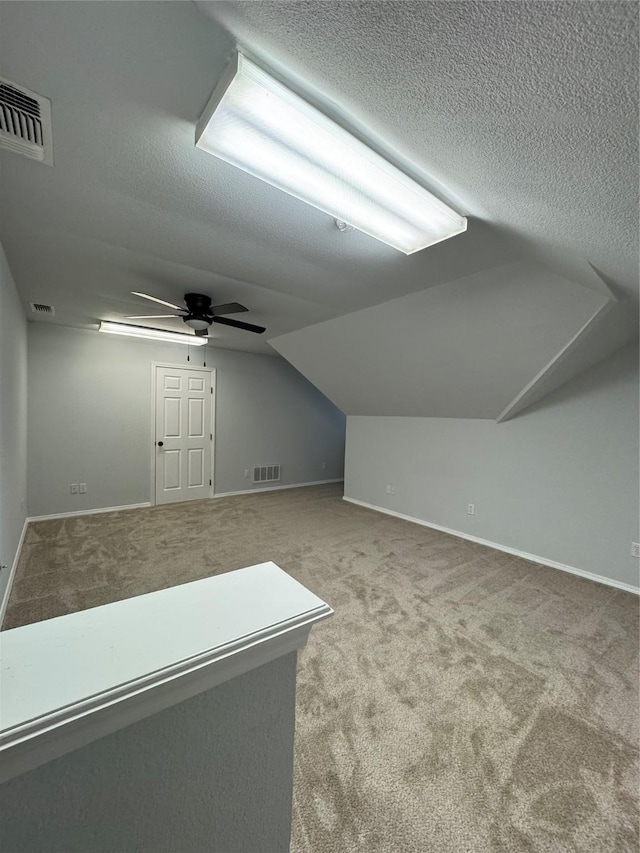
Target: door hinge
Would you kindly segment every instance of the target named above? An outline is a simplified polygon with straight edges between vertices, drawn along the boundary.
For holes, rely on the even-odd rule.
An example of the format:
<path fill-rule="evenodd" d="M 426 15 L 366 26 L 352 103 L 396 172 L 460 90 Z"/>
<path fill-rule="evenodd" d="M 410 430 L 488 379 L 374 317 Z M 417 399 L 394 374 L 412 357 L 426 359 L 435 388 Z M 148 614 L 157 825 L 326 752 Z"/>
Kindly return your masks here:
<path fill-rule="evenodd" d="M 211 432 L 210 434 L 210 440 L 214 439 L 213 438 L 213 436 Z"/>
<path fill-rule="evenodd" d="M 212 481 L 210 478 L 209 484 L 210 486 L 212 485 Z"/>

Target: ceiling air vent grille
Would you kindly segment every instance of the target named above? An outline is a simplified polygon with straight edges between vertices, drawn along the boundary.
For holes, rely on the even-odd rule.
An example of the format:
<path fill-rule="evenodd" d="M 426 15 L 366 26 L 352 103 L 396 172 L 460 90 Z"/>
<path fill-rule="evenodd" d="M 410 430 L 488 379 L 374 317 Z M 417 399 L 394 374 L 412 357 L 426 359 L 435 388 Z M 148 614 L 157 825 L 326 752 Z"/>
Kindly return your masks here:
<path fill-rule="evenodd" d="M 16 85 L 0 78 L 0 145 L 16 153 L 24 155 L 49 165 L 53 165 L 51 122 L 51 105 L 49 100 L 28 89 Z"/>
<path fill-rule="evenodd" d="M 29 305 L 31 309 L 32 313 L 36 314 L 45 315 L 55 315 L 55 310 L 53 306 L 46 304 L 34 302 L 30 302 Z"/>
<path fill-rule="evenodd" d="M 280 465 L 257 466 L 253 468 L 253 483 L 276 482 L 280 480 Z"/>

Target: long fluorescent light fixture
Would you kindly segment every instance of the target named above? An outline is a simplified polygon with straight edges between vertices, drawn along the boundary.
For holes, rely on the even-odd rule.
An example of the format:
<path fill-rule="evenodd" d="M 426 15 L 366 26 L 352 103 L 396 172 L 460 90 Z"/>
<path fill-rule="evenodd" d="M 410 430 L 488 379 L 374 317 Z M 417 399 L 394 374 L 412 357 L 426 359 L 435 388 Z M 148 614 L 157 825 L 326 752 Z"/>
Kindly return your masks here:
<path fill-rule="evenodd" d="M 196 146 L 408 255 L 467 230 L 467 220 L 337 124 L 239 53 L 214 91 L 196 129 Z"/>
<path fill-rule="evenodd" d="M 99 325 L 99 331 L 105 333 L 149 339 L 160 341 L 184 344 L 192 346 L 201 346 L 207 344 L 207 338 L 193 335 L 169 332 L 151 328 L 105 321 L 101 321 Z"/>

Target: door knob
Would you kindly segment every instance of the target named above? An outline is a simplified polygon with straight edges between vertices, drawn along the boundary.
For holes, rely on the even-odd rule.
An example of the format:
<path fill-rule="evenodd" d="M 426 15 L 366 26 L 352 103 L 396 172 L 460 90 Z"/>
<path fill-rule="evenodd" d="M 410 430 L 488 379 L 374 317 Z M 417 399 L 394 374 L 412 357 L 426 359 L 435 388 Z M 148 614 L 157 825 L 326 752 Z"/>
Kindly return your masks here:
<path fill-rule="evenodd" d="M 157 444 L 158 447 L 163 447 L 164 443 L 163 441 L 158 441 Z"/>

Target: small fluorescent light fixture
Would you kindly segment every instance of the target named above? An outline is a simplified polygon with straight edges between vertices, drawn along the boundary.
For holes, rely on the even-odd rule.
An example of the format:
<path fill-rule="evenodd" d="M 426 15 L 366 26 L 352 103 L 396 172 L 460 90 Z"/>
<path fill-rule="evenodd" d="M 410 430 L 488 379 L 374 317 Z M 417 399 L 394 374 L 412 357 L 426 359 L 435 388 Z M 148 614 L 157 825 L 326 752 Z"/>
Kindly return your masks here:
<path fill-rule="evenodd" d="M 111 334 L 121 335 L 196 346 L 206 345 L 207 338 L 194 335 L 190 335 L 165 331 L 151 328 L 105 321 L 101 321 L 99 325 L 99 331 Z"/>
<path fill-rule="evenodd" d="M 215 90 L 196 128 L 196 146 L 328 214 L 407 254 L 411 254 L 466 230 L 467 220 L 322 113 L 285 87 L 241 54 L 237 54 L 229 69 Z"/>

